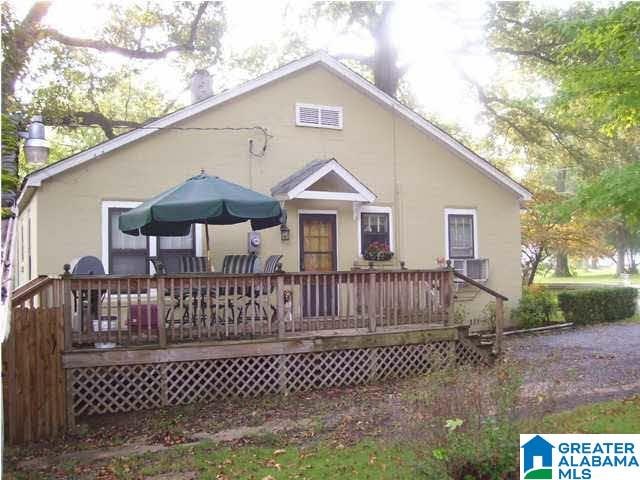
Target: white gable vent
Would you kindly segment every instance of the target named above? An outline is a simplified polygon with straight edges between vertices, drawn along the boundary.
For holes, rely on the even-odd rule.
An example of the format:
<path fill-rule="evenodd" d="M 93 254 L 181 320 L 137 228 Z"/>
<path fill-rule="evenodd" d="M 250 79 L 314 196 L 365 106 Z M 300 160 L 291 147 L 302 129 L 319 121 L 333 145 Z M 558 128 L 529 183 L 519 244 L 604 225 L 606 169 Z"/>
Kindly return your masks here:
<path fill-rule="evenodd" d="M 343 129 L 343 112 L 342 107 L 296 103 L 296 125 L 301 126 L 335 129 Z"/>

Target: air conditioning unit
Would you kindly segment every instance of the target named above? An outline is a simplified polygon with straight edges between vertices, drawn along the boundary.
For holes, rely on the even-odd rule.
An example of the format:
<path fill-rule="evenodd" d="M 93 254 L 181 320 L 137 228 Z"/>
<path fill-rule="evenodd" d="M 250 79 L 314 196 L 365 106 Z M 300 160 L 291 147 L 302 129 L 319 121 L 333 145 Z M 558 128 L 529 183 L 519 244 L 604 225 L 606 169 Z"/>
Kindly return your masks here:
<path fill-rule="evenodd" d="M 488 281 L 489 273 L 489 258 L 479 258 L 477 259 L 452 259 L 452 264 L 455 270 L 468 277 L 479 282 L 484 282 Z M 457 277 L 454 279 L 458 282 L 465 282 Z"/>

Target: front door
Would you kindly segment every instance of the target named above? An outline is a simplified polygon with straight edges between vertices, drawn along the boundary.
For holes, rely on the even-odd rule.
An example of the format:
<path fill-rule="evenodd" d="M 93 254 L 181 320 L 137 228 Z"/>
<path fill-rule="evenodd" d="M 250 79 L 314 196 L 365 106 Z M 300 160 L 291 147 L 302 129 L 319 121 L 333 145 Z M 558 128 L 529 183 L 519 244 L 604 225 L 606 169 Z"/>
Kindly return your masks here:
<path fill-rule="evenodd" d="M 336 214 L 300 214 L 300 270 L 310 272 L 335 271 L 337 266 L 336 219 Z M 301 285 L 303 301 L 303 316 L 318 316 L 331 315 L 336 308 L 334 296 L 331 288 L 325 288 L 331 282 L 324 282 L 320 276 L 317 283 L 306 279 L 307 284 Z M 325 304 L 328 311 L 325 312 Z"/>

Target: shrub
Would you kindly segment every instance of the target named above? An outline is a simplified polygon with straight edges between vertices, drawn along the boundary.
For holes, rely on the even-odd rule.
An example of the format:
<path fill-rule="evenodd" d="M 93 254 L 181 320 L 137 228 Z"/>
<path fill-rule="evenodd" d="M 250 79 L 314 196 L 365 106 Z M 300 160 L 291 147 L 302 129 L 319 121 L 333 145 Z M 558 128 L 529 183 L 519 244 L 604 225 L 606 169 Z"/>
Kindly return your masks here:
<path fill-rule="evenodd" d="M 566 320 L 578 324 L 586 324 L 619 320 L 631 317 L 635 314 L 638 291 L 632 287 L 620 287 L 618 288 L 606 288 L 563 292 L 558 295 L 558 302 Z"/>
<path fill-rule="evenodd" d="M 491 379 L 474 369 L 466 368 L 439 372 L 428 376 L 428 388 L 416 398 L 430 414 L 431 422 L 425 426 L 434 437 L 430 445 L 425 449 L 428 453 L 416 467 L 416 477 L 427 479 L 457 480 L 462 479 L 498 480 L 515 477 L 517 473 L 518 451 L 518 430 L 515 421 L 522 380 L 520 375 L 511 365 L 499 365 L 492 372 Z"/>
<path fill-rule="evenodd" d="M 550 323 L 552 316 L 557 312 L 557 307 L 552 294 L 540 287 L 525 289 L 517 307 L 512 312 L 512 317 L 518 324 L 524 328 L 531 328 L 541 326 Z"/>

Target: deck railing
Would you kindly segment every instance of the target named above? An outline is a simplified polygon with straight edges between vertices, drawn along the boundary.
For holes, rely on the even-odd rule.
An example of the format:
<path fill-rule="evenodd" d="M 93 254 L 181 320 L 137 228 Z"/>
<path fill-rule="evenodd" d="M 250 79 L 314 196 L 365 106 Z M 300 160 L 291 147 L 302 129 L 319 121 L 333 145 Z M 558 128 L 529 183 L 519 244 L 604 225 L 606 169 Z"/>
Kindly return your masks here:
<path fill-rule="evenodd" d="M 374 332 L 377 328 L 411 324 L 445 323 L 450 310 L 453 275 L 450 270 L 430 270 L 312 272 L 238 275 L 210 274 L 195 274 L 152 276 L 79 276 L 63 275 L 65 306 L 65 321 L 68 346 L 78 348 L 106 347 L 151 344 L 163 345 L 193 341 L 247 339 L 294 336 L 305 332 L 344 329 L 364 329 Z"/>

